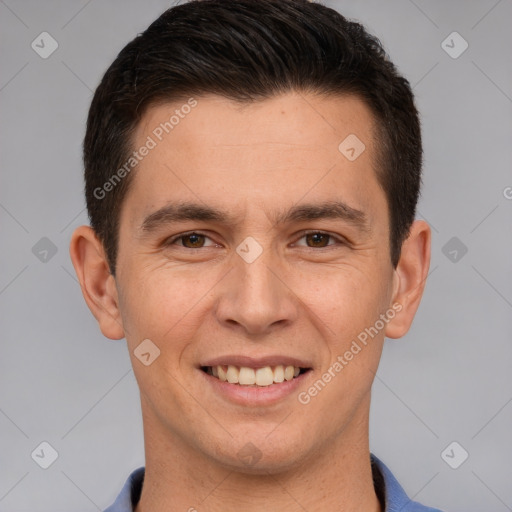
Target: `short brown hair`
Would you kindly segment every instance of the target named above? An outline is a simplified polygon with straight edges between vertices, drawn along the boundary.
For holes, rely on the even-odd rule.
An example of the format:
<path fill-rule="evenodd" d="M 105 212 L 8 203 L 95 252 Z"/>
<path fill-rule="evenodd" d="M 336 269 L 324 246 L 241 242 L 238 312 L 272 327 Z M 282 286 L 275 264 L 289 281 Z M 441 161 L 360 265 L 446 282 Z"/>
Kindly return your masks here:
<path fill-rule="evenodd" d="M 255 102 L 292 90 L 332 94 L 355 94 L 367 104 L 375 116 L 378 134 L 377 177 L 387 197 L 390 223 L 390 256 L 393 266 L 397 266 L 402 245 L 414 220 L 421 182 L 422 150 L 420 123 L 409 82 L 399 74 L 377 38 L 367 33 L 361 24 L 348 20 L 336 11 L 320 4 L 303 0 L 195 0 L 169 9 L 126 46 L 107 70 L 95 92 L 89 112 L 84 143 L 85 186 L 86 200 L 91 225 L 104 246 L 111 273 L 115 275 L 120 209 L 131 181 L 129 173 L 106 193 L 98 194 L 127 160 L 133 150 L 133 133 L 148 106 L 163 101 L 170 101 L 211 93 L 242 102 Z"/>

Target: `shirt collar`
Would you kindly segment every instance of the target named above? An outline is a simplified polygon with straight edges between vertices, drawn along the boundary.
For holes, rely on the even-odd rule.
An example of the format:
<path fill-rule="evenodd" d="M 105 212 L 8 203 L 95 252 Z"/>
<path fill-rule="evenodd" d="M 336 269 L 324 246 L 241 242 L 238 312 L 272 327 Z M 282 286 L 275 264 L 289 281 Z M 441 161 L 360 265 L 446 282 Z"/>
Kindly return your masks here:
<path fill-rule="evenodd" d="M 384 504 L 384 512 L 440 512 L 439 510 L 426 507 L 409 499 L 404 490 L 384 463 L 378 459 L 375 455 L 371 454 L 371 463 L 374 485 L 377 496 L 381 503 Z M 145 471 L 145 467 L 143 466 L 134 470 L 127 479 L 120 493 L 114 503 L 103 512 L 133 512 L 135 506 L 138 502 L 141 494 Z"/>

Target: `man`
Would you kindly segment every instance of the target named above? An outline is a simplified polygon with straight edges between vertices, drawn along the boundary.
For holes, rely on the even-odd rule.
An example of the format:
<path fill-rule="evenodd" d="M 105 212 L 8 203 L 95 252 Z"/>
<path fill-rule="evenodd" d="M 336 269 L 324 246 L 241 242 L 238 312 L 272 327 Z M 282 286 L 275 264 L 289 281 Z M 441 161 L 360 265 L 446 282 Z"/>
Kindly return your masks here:
<path fill-rule="evenodd" d="M 387 467 L 370 452 L 368 434 L 371 387 L 380 358 L 385 336 L 398 339 L 408 331 L 421 299 L 430 260 L 430 231 L 426 222 L 414 220 L 420 182 L 422 153 L 419 120 L 408 82 L 399 75 L 378 42 L 358 24 L 321 5 L 299 0 L 197 0 L 168 10 L 123 49 L 104 76 L 91 104 L 84 144 L 86 196 L 91 225 L 75 229 L 69 250 L 86 301 L 106 338 L 126 339 L 140 392 L 147 465 L 134 471 L 109 512 L 232 511 L 433 511 L 409 499 Z"/>

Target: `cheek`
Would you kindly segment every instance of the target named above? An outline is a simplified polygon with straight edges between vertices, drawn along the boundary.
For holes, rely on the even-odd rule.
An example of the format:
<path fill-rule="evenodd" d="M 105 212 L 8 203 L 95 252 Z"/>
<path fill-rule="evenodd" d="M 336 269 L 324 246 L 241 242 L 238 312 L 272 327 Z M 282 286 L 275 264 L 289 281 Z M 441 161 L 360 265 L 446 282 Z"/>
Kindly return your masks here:
<path fill-rule="evenodd" d="M 330 410 L 335 424 L 343 423 L 351 411 L 368 396 L 380 360 L 384 339 L 385 324 L 379 316 L 387 311 L 388 283 L 384 276 L 388 275 L 376 265 L 357 268 L 353 266 L 341 267 L 327 277 L 300 281 L 303 286 L 300 297 L 314 313 L 310 318 L 317 318 L 317 328 L 323 336 L 318 342 L 328 355 L 323 362 L 322 369 L 312 387 L 303 390 L 302 403 L 309 400 L 309 408 L 312 417 L 323 417 L 325 404 L 337 404 Z"/>
<path fill-rule="evenodd" d="M 364 328 L 374 324 L 387 305 L 389 284 L 383 277 L 385 273 L 376 265 L 351 265 L 346 264 L 335 267 L 325 267 L 313 274 L 303 273 L 293 280 L 293 287 L 299 297 L 315 314 L 325 324 L 326 332 L 333 342 L 346 340 L 349 336 L 356 336 Z"/>
<path fill-rule="evenodd" d="M 193 326 L 197 327 L 197 312 L 202 309 L 201 304 L 207 301 L 208 291 L 214 287 L 215 280 L 213 275 L 210 280 L 207 273 L 198 273 L 193 277 L 188 274 L 182 275 L 174 269 L 152 269 L 146 272 L 138 272 L 139 277 L 135 278 L 136 272 L 131 273 L 132 277 L 120 300 L 123 319 L 123 324 L 126 328 L 129 346 L 133 348 L 144 339 L 148 338 L 153 341 L 162 349 L 162 353 L 172 345 L 174 354 L 188 342 L 186 332 L 190 333 Z"/>

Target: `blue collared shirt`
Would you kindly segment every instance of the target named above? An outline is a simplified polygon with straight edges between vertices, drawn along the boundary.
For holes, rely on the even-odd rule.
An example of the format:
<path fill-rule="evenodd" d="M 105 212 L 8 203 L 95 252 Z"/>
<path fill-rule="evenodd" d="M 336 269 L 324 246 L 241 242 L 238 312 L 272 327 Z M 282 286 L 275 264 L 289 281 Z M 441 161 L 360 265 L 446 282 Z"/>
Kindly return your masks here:
<path fill-rule="evenodd" d="M 388 468 L 375 455 L 371 454 L 371 459 L 374 483 L 376 492 L 381 502 L 385 503 L 385 507 L 383 512 L 441 512 L 440 510 L 424 506 L 414 501 L 410 500 L 403 489 Z M 131 473 L 117 498 L 113 504 L 103 512 L 133 512 L 135 506 L 138 502 L 140 498 L 144 476 L 145 467 L 140 467 Z"/>

